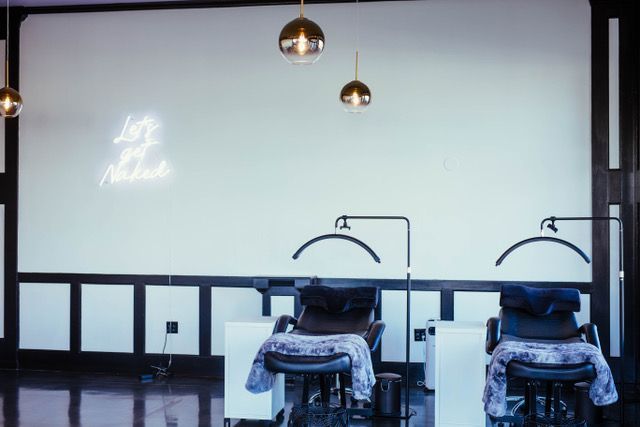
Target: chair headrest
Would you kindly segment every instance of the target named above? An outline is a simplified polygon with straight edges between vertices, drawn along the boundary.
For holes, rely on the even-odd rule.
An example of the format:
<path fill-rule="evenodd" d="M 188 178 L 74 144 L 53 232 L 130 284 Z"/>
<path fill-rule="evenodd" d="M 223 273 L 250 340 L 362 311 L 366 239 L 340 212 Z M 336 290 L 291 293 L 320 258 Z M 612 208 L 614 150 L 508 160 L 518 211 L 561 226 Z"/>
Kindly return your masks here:
<path fill-rule="evenodd" d="M 375 308 L 378 303 L 378 287 L 330 287 L 318 285 L 311 285 L 303 288 L 300 295 L 302 305 L 320 307 L 331 313 L 341 313 L 349 311 L 356 308 Z"/>
<path fill-rule="evenodd" d="M 504 284 L 501 289 L 500 300 L 500 306 L 505 307 L 518 309 L 526 311 L 531 314 L 540 316 L 562 311 L 575 312 L 581 311 L 580 293 L 577 289 L 565 288 L 534 288 L 521 285 Z"/>

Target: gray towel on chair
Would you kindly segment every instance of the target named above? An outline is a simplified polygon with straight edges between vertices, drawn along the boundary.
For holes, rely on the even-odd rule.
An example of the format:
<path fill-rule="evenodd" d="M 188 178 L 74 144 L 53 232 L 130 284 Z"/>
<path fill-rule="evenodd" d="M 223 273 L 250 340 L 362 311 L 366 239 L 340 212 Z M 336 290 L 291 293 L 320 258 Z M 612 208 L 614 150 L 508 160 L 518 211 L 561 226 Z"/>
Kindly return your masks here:
<path fill-rule="evenodd" d="M 328 356 L 340 353 L 347 353 L 351 360 L 351 371 L 353 398 L 360 400 L 367 399 L 371 394 L 371 390 L 375 382 L 375 376 L 373 370 L 369 346 L 363 338 L 354 334 L 345 334 L 320 336 L 302 335 L 287 333 L 277 333 L 268 338 L 262 345 L 255 358 L 244 388 L 253 393 L 259 393 L 271 390 L 275 380 L 275 374 L 267 370 L 264 365 L 264 353 L 271 351 L 294 356 Z"/>
<path fill-rule="evenodd" d="M 595 405 L 601 406 L 610 404 L 617 401 L 618 397 L 614 381 L 609 367 L 601 351 L 596 347 L 590 344 L 582 342 L 566 343 L 548 343 L 513 341 L 509 340 L 500 343 L 494 351 L 491 360 L 483 397 L 485 413 L 495 417 L 500 417 L 505 415 L 507 407 L 506 402 L 507 380 L 506 372 L 508 363 L 513 360 L 527 363 L 548 364 L 568 364 L 593 363 L 597 375 L 590 386 L 589 396 Z"/>

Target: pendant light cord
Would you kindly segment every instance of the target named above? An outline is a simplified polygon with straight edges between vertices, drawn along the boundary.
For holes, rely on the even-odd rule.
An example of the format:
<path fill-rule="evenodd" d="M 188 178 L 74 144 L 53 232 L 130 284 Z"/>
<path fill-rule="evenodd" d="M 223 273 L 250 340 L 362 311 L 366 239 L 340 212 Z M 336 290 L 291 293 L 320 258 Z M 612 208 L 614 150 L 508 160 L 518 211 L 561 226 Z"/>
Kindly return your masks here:
<path fill-rule="evenodd" d="M 355 69 L 355 80 L 358 80 L 358 73 L 359 57 L 359 53 L 357 49 L 356 51 Z"/>
<path fill-rule="evenodd" d="M 358 75 L 359 55 L 359 24 L 360 20 L 359 5 L 359 0 L 356 0 L 356 53 L 355 74 L 355 80 L 358 80 Z"/>
<path fill-rule="evenodd" d="M 6 23 L 5 46 L 5 87 L 9 87 L 9 0 L 6 0 Z"/>
<path fill-rule="evenodd" d="M 359 0 L 356 0 L 356 52 L 359 48 L 359 29 L 360 19 L 359 4 Z M 8 3 L 9 0 L 7 0 Z"/>
<path fill-rule="evenodd" d="M 300 18 L 303 18 L 304 16 L 304 0 L 301 0 L 300 7 Z"/>

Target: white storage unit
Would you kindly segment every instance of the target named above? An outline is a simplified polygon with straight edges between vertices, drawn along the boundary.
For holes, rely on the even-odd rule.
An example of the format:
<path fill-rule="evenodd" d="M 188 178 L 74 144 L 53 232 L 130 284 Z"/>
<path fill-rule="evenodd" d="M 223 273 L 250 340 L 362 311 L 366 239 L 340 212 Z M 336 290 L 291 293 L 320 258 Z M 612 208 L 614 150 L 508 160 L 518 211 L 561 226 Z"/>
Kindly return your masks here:
<path fill-rule="evenodd" d="M 435 368 L 436 383 L 435 388 L 435 427 L 486 427 L 486 420 L 482 400 L 485 381 L 485 340 L 486 328 L 482 322 L 438 321 L 436 325 Z"/>
<path fill-rule="evenodd" d="M 244 388 L 254 357 L 262 344 L 272 333 L 277 317 L 259 317 L 253 319 L 225 322 L 225 354 L 224 399 L 224 408 L 225 426 L 230 425 L 228 419 L 274 420 L 284 408 L 284 374 L 279 374 L 272 390 L 261 394 L 252 394 Z"/>
<path fill-rule="evenodd" d="M 426 335 L 425 344 L 426 348 L 425 353 L 426 354 L 424 367 L 425 375 L 425 388 L 431 390 L 435 390 L 435 349 L 436 343 L 435 332 L 435 328 L 437 320 L 431 319 L 426 323 Z"/>

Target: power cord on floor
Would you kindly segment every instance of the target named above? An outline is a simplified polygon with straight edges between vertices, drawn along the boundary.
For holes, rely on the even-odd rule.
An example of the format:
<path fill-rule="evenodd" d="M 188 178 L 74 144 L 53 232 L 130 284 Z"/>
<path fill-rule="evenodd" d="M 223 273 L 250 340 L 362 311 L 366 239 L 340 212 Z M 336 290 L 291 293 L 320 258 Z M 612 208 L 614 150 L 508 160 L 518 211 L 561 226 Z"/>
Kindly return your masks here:
<path fill-rule="evenodd" d="M 155 370 L 154 377 L 157 378 L 166 378 L 170 376 L 169 370 L 172 364 L 172 353 L 170 353 L 168 363 L 166 367 L 160 366 L 151 365 L 151 368 Z M 168 339 L 168 332 L 165 332 L 164 342 L 161 355 L 165 355 L 166 348 Z"/>

